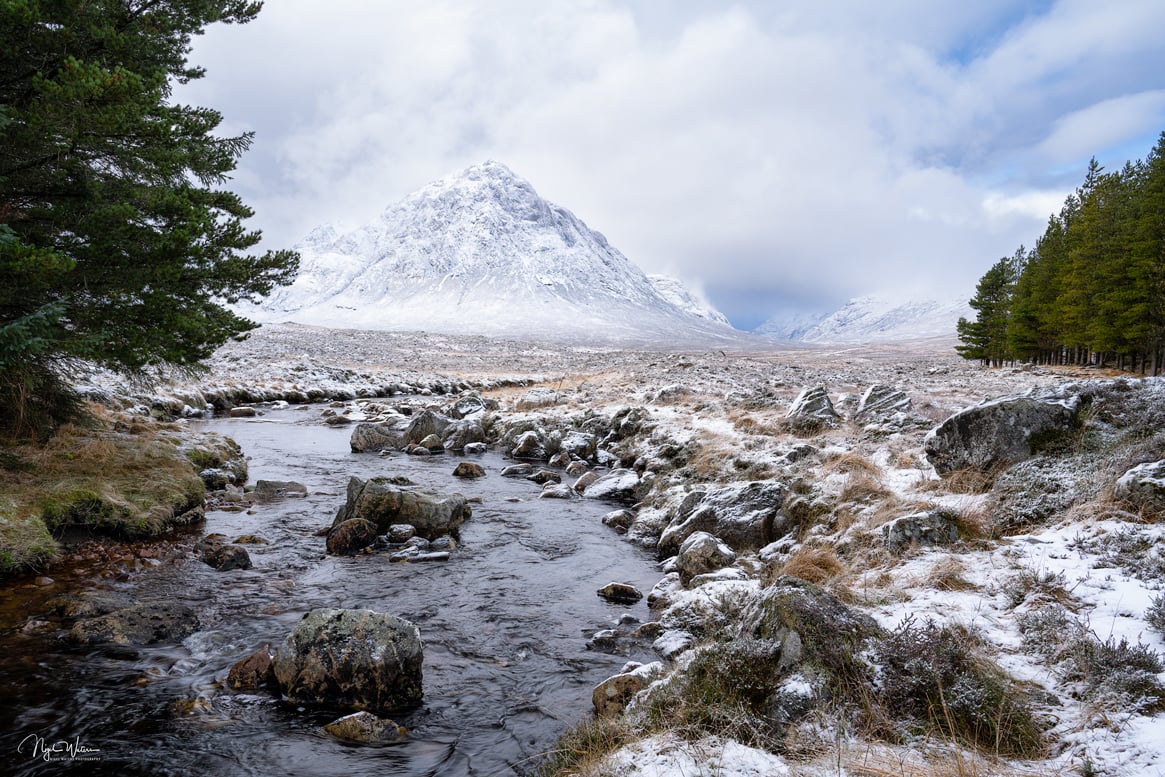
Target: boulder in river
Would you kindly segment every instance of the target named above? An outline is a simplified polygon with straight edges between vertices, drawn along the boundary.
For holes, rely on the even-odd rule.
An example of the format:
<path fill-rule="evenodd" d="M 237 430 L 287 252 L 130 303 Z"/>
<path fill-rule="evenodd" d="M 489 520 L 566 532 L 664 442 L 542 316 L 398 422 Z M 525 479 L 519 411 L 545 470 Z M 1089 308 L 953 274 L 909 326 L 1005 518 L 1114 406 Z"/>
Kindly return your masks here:
<path fill-rule="evenodd" d="M 360 711 L 343 717 L 324 726 L 324 731 L 341 740 L 365 744 L 375 744 L 395 741 L 404 737 L 407 733 L 404 727 L 387 718 L 381 718 L 366 711 Z"/>
<path fill-rule="evenodd" d="M 431 449 L 444 448 L 440 441 L 448 427 L 454 423 L 453 419 L 430 410 L 426 410 L 412 418 L 402 437 L 402 447 L 411 444 L 418 444 Z M 430 437 L 436 438 L 432 443 L 426 443 L 426 439 Z"/>
<path fill-rule="evenodd" d="M 333 526 L 327 535 L 326 543 L 327 553 L 334 555 L 354 555 L 375 542 L 378 535 L 377 526 L 369 521 L 361 518 L 352 518 Z"/>
<path fill-rule="evenodd" d="M 233 665 L 228 673 L 227 682 L 232 689 L 239 690 L 258 690 L 275 687 L 273 657 L 269 645 L 265 645 L 254 653 Z"/>
<path fill-rule="evenodd" d="M 339 510 L 333 524 L 333 528 L 352 518 L 361 518 L 374 524 L 378 535 L 386 533 L 392 524 L 411 524 L 419 536 L 431 539 L 447 534 L 458 537 L 461 524 L 471 516 L 471 509 L 463 495 L 442 493 L 412 485 L 403 485 L 386 478 L 374 478 L 366 481 L 353 476 L 349 481 L 346 503 Z"/>
<path fill-rule="evenodd" d="M 215 533 L 205 536 L 194 548 L 200 557 L 206 564 L 219 571 L 224 571 L 238 569 L 251 569 L 253 565 L 247 550 L 241 545 L 230 543 L 225 535 Z"/>
<path fill-rule="evenodd" d="M 643 598 L 643 593 L 632 585 L 625 583 L 611 582 L 596 591 L 597 595 L 611 602 L 622 604 L 633 604 L 639 601 Z"/>
<path fill-rule="evenodd" d="M 200 625 L 197 615 L 190 607 L 171 601 L 159 601 L 139 604 L 92 618 L 83 619 L 74 624 L 68 635 L 69 641 L 79 644 L 112 643 L 122 645 L 142 646 L 162 642 L 177 642 L 195 632 Z"/>
<path fill-rule="evenodd" d="M 308 612 L 282 644 L 275 659 L 274 672 L 281 691 L 293 703 L 314 704 L 383 713 L 417 703 L 422 697 L 422 673 L 423 649 L 418 628 L 410 622 L 392 615 L 366 610 L 321 609 Z"/>
<path fill-rule="evenodd" d="M 389 449 L 398 449 L 404 447 L 402 442 L 409 419 L 402 415 L 394 415 L 385 420 L 377 422 L 366 422 L 357 424 L 351 433 L 350 447 L 353 452 L 374 452 Z"/>
<path fill-rule="evenodd" d="M 486 475 L 484 468 L 480 465 L 474 462 L 463 461 L 458 463 L 453 472 L 453 476 L 461 478 L 480 478 Z"/>

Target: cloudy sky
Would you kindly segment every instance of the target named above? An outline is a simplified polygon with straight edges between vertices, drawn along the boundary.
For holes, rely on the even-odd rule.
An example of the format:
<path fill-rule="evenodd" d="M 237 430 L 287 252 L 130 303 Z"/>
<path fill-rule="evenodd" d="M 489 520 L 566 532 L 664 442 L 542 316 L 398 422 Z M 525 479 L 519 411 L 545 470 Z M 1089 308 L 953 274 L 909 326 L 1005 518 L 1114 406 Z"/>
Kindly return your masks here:
<path fill-rule="evenodd" d="M 179 99 L 220 109 L 228 132 L 256 131 L 232 185 L 255 210 L 268 247 L 290 246 L 324 221 L 351 228 L 367 223 L 388 205 L 426 183 L 487 159 L 499 160 L 530 181 L 542 196 L 573 211 L 647 272 L 670 272 L 697 287 L 740 328 L 751 328 L 771 317 L 834 309 L 854 295 L 969 297 L 977 278 L 998 258 L 1034 241 L 1094 157 L 1111 169 L 1146 155 L 1165 126 L 1165 1 L 1097 0 L 937 2 L 933 0 L 759 0 L 733 3 L 692 0 L 272 0 L 252 25 L 212 27 L 196 44 L 191 61 L 207 68 L 207 77 L 178 92 Z"/>

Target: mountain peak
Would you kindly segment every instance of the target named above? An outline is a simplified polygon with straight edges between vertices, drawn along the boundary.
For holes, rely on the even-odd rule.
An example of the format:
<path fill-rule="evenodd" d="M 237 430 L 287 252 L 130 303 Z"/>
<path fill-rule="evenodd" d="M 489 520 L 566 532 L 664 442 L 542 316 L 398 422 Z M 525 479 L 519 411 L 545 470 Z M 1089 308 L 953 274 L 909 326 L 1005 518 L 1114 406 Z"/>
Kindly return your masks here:
<path fill-rule="evenodd" d="M 735 336 L 722 316 L 694 312 L 692 303 L 682 293 L 661 294 L 639 268 L 568 210 L 543 200 L 530 183 L 499 162 L 488 160 L 433 182 L 385 209 L 377 221 L 342 236 L 317 228 L 301 246 L 301 272 L 293 285 L 276 290 L 259 309 L 242 311 L 260 320 L 294 320 L 302 323 L 370 329 L 404 329 L 609 342 L 664 340 L 672 342 Z"/>

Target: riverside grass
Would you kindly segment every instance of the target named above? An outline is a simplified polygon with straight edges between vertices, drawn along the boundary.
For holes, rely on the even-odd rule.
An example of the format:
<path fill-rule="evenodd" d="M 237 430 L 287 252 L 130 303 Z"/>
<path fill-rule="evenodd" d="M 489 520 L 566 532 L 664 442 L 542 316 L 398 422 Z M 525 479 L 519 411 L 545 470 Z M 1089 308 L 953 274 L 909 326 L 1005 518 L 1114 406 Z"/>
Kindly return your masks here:
<path fill-rule="evenodd" d="M 45 442 L 9 441 L 4 445 L 0 465 L 6 483 L 0 501 L 0 576 L 40 570 L 60 552 L 57 537 L 67 530 L 77 530 L 131 539 L 153 537 L 170 529 L 181 516 L 201 506 L 205 491 L 196 466 L 173 427 L 119 414 L 98 406 L 89 407 L 89 423 L 66 425 Z"/>

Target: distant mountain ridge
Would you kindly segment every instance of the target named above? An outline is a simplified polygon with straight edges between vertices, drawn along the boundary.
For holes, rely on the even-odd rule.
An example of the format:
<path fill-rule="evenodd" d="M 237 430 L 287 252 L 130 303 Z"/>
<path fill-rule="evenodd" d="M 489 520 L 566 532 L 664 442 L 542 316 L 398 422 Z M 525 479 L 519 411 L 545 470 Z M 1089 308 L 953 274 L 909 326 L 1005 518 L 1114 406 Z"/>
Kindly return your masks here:
<path fill-rule="evenodd" d="M 260 321 L 292 321 L 336 328 L 392 329 L 609 342 L 677 342 L 739 337 L 724 317 L 672 278 L 662 282 L 662 292 L 638 267 L 568 210 L 541 199 L 530 184 L 500 163 L 488 161 L 428 185 L 387 208 L 375 222 L 342 235 L 328 224 L 313 229 L 300 245 L 301 271 L 293 285 L 278 289 L 258 307 L 244 307 L 241 312 Z"/>
<path fill-rule="evenodd" d="M 874 296 L 854 298 L 832 313 L 816 317 L 791 317 L 770 319 L 755 330 L 758 334 L 810 343 L 843 343 L 888 342 L 940 337 L 955 337 L 957 320 L 962 316 L 973 320 L 975 313 L 968 305 L 967 299 L 896 301 Z"/>

